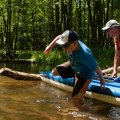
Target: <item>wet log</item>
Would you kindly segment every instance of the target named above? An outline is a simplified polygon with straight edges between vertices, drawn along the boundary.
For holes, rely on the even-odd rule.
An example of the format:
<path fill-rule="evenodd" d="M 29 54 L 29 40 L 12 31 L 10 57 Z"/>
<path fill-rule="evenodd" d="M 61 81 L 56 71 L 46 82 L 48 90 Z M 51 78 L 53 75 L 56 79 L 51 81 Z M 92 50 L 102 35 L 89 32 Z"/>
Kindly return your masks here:
<path fill-rule="evenodd" d="M 0 74 L 5 76 L 13 78 L 17 80 L 37 80 L 41 81 L 42 79 L 40 74 L 34 74 L 22 72 L 12 70 L 8 68 L 4 68 L 0 69 Z"/>

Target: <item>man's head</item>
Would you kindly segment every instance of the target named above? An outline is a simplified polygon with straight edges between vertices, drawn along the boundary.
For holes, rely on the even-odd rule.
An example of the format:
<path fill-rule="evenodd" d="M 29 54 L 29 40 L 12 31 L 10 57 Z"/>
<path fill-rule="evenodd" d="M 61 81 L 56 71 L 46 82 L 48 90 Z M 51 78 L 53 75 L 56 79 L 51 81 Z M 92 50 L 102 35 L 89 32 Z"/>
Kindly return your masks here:
<path fill-rule="evenodd" d="M 119 38 L 120 34 L 120 23 L 119 23 L 115 20 L 111 20 L 107 22 L 105 27 L 102 28 L 103 31 L 107 31 L 105 32 L 111 37 Z"/>
<path fill-rule="evenodd" d="M 104 31 L 105 31 L 115 27 L 119 27 L 118 26 L 120 27 L 120 22 L 119 24 L 116 20 L 112 19 L 113 20 L 109 20 L 106 24 L 106 26 L 101 29 Z"/>
<path fill-rule="evenodd" d="M 66 47 L 73 43 L 73 42 L 77 41 L 79 37 L 78 38 L 78 34 L 74 31 L 70 30 L 66 30 L 63 34 L 62 33 L 56 42 L 58 45 L 65 47 L 66 45 Z"/>

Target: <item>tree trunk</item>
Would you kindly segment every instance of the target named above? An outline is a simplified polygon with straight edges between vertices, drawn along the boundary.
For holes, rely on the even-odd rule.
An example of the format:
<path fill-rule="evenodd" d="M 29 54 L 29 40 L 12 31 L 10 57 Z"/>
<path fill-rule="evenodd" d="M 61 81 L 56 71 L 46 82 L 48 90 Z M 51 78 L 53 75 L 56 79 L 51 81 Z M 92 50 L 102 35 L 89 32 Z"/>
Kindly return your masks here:
<path fill-rule="evenodd" d="M 13 40 L 11 38 L 11 22 L 12 16 L 11 5 L 11 3 L 12 5 L 11 0 L 8 0 L 7 7 L 7 20 L 6 33 L 6 51 L 8 54 L 7 53 L 8 58 L 9 56 L 13 51 Z"/>

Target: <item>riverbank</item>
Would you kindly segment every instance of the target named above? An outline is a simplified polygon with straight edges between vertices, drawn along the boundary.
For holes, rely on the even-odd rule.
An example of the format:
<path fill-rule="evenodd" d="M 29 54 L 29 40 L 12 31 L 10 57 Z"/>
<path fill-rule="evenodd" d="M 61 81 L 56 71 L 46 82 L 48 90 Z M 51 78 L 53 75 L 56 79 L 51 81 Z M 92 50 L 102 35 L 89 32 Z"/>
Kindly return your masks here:
<path fill-rule="evenodd" d="M 56 49 L 56 48 L 48 55 L 44 55 L 43 51 L 42 50 L 40 51 L 17 51 L 15 57 L 13 58 L 8 58 L 0 57 L 0 63 L 10 62 L 11 63 L 19 63 L 38 64 L 53 65 L 55 66 L 64 62 L 68 60 L 68 57 L 67 56 L 62 49 Z M 112 49 L 106 49 L 96 48 L 92 48 L 93 54 L 98 63 L 102 69 L 105 69 L 110 67 L 113 66 L 114 50 L 114 49 L 110 48 Z M 1 54 L 2 56 L 2 53 Z"/>
<path fill-rule="evenodd" d="M 31 64 L 32 63 L 37 64 L 37 61 L 35 61 L 31 59 L 0 59 L 0 63 L 9 63 L 7 62 L 12 63 L 26 63 Z"/>

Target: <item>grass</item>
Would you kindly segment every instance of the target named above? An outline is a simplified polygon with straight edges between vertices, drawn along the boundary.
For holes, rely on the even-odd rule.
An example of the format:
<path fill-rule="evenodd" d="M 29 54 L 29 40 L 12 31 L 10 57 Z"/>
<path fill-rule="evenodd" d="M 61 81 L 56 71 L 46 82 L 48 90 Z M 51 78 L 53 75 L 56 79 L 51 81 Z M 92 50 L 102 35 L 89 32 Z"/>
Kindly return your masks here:
<path fill-rule="evenodd" d="M 102 48 L 98 48 L 96 49 L 92 49 L 94 56 L 101 67 L 101 68 L 105 69 L 103 68 L 109 68 L 107 67 L 113 66 L 114 52 L 114 48 L 106 49 L 108 48 L 100 49 Z"/>
<path fill-rule="evenodd" d="M 48 64 L 52 65 L 56 65 L 61 63 L 67 60 L 68 60 L 68 58 L 66 54 L 61 50 L 54 49 L 52 52 L 47 55 L 44 55 L 43 51 L 17 51 L 17 53 L 16 53 L 18 57 L 18 59 L 31 59 L 31 61 L 36 61 L 38 63 L 44 63 L 50 65 Z"/>
<path fill-rule="evenodd" d="M 31 59 L 29 60 L 34 61 L 38 63 L 41 63 L 49 65 L 53 65 L 55 66 L 64 62 L 68 60 L 68 58 L 65 52 L 61 49 L 54 48 L 56 49 L 53 49 L 51 53 L 47 55 L 44 55 L 43 51 L 17 51 L 16 54 L 18 59 Z M 114 52 L 114 48 L 109 49 L 105 48 L 104 49 L 102 48 L 92 48 L 92 51 L 95 58 L 99 64 L 102 69 L 108 68 L 109 67 L 113 65 Z M 2 54 L 1 51 L 0 53 Z"/>

